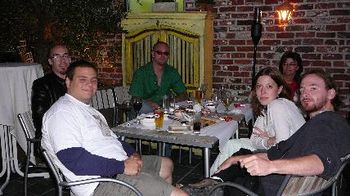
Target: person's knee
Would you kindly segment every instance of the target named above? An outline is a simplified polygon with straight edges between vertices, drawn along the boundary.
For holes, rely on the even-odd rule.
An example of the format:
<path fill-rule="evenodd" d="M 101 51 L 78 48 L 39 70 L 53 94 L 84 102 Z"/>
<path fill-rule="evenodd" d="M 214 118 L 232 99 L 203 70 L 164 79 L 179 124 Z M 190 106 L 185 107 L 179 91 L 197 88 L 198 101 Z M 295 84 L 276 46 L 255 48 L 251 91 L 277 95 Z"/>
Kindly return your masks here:
<path fill-rule="evenodd" d="M 162 158 L 162 167 L 166 168 L 166 169 L 171 171 L 172 172 L 174 167 L 173 162 L 170 158 L 166 157 L 162 157 L 161 160 Z"/>
<path fill-rule="evenodd" d="M 188 196 L 188 194 L 184 191 L 179 188 L 175 187 L 171 193 L 171 195 L 169 196 Z"/>

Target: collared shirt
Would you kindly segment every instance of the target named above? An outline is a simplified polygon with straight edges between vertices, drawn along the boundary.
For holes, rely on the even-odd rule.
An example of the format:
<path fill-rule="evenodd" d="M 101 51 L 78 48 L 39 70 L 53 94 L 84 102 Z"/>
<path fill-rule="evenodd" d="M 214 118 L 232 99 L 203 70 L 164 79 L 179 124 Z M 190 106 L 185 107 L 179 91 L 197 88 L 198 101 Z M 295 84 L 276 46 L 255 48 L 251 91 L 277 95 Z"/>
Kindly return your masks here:
<path fill-rule="evenodd" d="M 149 63 L 136 70 L 133 76 L 132 84 L 131 84 L 129 92 L 132 96 L 136 97 L 140 97 L 145 100 L 151 100 L 156 103 L 160 105 L 162 102 L 163 96 L 169 94 L 171 89 L 177 94 L 181 94 L 185 92 L 186 88 L 179 74 L 176 69 L 167 64 L 165 66 L 162 75 L 161 83 L 159 85 L 158 82 L 157 77 L 153 69 L 152 63 Z"/>

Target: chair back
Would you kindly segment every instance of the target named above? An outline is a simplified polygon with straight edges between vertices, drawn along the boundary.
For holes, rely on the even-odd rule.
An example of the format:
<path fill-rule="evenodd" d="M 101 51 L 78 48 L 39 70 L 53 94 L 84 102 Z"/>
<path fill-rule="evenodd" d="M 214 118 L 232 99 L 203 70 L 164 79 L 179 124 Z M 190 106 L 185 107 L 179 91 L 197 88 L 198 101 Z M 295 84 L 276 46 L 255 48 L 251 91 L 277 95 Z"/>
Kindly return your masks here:
<path fill-rule="evenodd" d="M 35 129 L 32 118 L 32 115 L 30 111 L 26 111 L 26 112 L 18 114 L 17 116 L 19 120 L 21 126 L 23 130 L 27 141 L 30 139 L 34 139 L 35 137 Z"/>
<path fill-rule="evenodd" d="M 43 155 L 51 171 L 55 178 L 56 183 L 58 190 L 58 195 L 61 196 L 62 194 L 62 186 L 60 184 L 65 181 L 63 175 L 55 164 L 54 164 L 52 159 L 50 155 L 44 150 L 43 151 Z"/>
<path fill-rule="evenodd" d="M 127 86 L 118 86 L 114 88 L 115 93 L 117 98 L 118 98 L 117 103 L 119 104 L 123 104 L 123 103 L 131 100 L 131 95 L 129 93 L 129 87 Z"/>
<path fill-rule="evenodd" d="M 341 159 L 342 164 L 341 166 L 333 177 L 327 180 L 317 176 L 292 176 L 288 175 L 285 179 L 281 186 L 278 194 L 276 195 L 283 195 L 281 196 L 290 195 L 294 195 L 303 196 L 314 195 L 320 193 L 321 193 L 331 187 L 332 187 L 332 196 L 336 196 L 337 195 L 338 187 L 338 183 L 342 173 L 347 164 L 349 164 L 350 160 L 350 154 L 349 154 L 342 158 Z"/>
<path fill-rule="evenodd" d="M 65 187 L 69 188 L 69 187 L 98 182 L 110 182 L 118 184 L 122 186 L 124 186 L 129 189 L 133 192 L 138 196 L 142 196 L 142 193 L 132 185 L 120 180 L 109 178 L 94 178 L 76 181 L 73 181 L 67 182 L 59 168 L 55 165 L 51 156 L 44 149 L 43 151 L 43 155 L 47 162 L 55 178 L 57 184 L 58 192 L 58 196 L 62 196 L 62 188 Z"/>
<path fill-rule="evenodd" d="M 102 109 L 115 108 L 117 100 L 117 98 L 115 95 L 114 89 L 112 88 L 107 88 L 105 89 L 101 89 L 97 90 L 96 94 L 92 98 L 92 107 L 96 108 L 97 109 Z"/>
<path fill-rule="evenodd" d="M 117 98 L 114 91 L 114 88 L 106 88 L 102 89 L 99 89 L 96 93 L 92 98 L 91 103 L 92 107 L 93 107 L 98 110 L 103 114 L 107 121 L 108 125 L 112 127 L 116 126 L 117 116 L 117 107 L 116 102 L 117 104 Z"/>

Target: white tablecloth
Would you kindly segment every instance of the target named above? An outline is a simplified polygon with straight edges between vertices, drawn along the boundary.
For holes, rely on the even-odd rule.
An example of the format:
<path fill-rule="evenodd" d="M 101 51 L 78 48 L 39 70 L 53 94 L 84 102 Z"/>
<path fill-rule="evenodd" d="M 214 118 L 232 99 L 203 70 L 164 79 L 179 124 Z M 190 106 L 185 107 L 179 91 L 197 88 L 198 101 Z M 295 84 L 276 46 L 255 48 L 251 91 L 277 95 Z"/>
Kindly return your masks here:
<path fill-rule="evenodd" d="M 26 151 L 26 142 L 24 134 L 20 127 L 19 123 L 17 119 L 17 114 L 27 111 L 31 110 L 31 90 L 33 81 L 38 78 L 43 76 L 43 70 L 41 64 L 14 63 L 0 63 L 0 124 L 8 126 L 14 129 L 10 132 L 15 135 L 17 141 L 22 148 Z"/>
<path fill-rule="evenodd" d="M 212 125 L 202 128 L 199 135 L 204 136 L 213 136 L 219 139 L 219 149 L 222 149 L 226 143 L 234 134 L 238 129 L 238 125 L 237 121 L 231 121 L 227 122 L 223 121 Z M 135 119 L 125 123 L 119 126 L 124 126 L 133 127 L 141 129 L 155 129 L 155 127 L 151 122 L 150 124 L 146 126 L 142 124 L 138 124 Z M 162 130 L 168 130 L 169 125 L 179 124 L 179 122 L 172 120 L 166 118 L 164 121 Z M 181 134 L 196 134 L 192 132 L 188 132 L 186 133 L 178 133 Z"/>

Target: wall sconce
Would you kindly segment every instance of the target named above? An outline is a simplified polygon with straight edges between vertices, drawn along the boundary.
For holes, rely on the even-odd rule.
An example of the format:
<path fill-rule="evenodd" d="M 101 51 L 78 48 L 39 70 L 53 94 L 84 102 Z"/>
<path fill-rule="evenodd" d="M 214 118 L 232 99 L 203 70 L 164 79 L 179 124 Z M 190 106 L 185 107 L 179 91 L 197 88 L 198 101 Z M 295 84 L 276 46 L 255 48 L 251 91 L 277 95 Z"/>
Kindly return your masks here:
<path fill-rule="evenodd" d="M 292 12 L 294 11 L 293 7 L 288 1 L 278 6 L 276 6 L 276 8 L 278 15 L 279 22 L 282 24 L 288 24 L 288 23 L 292 17 L 290 16 L 292 16 Z"/>

